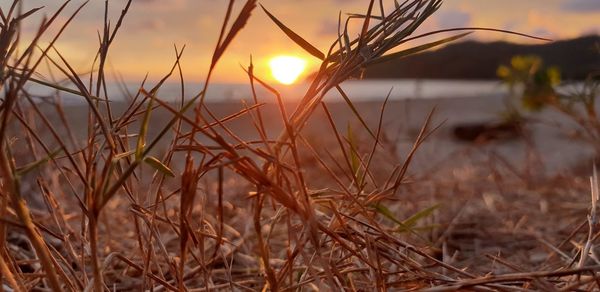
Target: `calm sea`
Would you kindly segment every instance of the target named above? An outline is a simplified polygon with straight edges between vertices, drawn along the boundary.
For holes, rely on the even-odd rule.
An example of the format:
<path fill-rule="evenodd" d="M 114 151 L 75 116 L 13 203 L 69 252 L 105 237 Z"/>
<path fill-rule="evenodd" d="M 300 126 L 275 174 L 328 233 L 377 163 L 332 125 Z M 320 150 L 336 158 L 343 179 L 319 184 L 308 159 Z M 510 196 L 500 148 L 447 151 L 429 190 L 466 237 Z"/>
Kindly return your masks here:
<path fill-rule="evenodd" d="M 391 100 L 412 99 L 488 97 L 493 96 L 506 96 L 509 92 L 508 88 L 498 81 L 452 80 L 415 80 L 407 79 L 395 80 L 352 80 L 342 83 L 341 87 L 353 101 L 384 100 L 389 93 Z M 206 98 L 208 102 L 237 101 L 241 99 L 251 99 L 251 89 L 249 84 L 222 84 L 216 83 L 210 85 Z M 114 101 L 123 100 L 126 95 L 135 94 L 139 88 L 139 84 L 118 85 L 114 84 L 107 87 L 109 98 Z M 291 86 L 274 86 L 286 100 L 297 100 L 303 96 L 309 84 L 298 84 Z M 181 87 L 179 83 L 168 83 L 163 85 L 157 96 L 165 100 L 179 100 L 181 96 Z M 197 94 L 202 88 L 201 83 L 185 83 L 184 97 L 189 98 Z M 36 96 L 50 96 L 53 91 L 45 87 L 35 84 L 29 84 L 29 90 Z M 274 96 L 257 84 L 256 89 L 259 99 L 264 102 L 275 101 Z M 76 103 L 84 101 L 81 97 L 62 92 L 63 101 L 67 103 Z M 341 100 L 341 96 L 335 89 L 326 94 L 326 100 L 332 101 Z M 150 83 L 145 87 L 148 90 L 154 85 Z"/>

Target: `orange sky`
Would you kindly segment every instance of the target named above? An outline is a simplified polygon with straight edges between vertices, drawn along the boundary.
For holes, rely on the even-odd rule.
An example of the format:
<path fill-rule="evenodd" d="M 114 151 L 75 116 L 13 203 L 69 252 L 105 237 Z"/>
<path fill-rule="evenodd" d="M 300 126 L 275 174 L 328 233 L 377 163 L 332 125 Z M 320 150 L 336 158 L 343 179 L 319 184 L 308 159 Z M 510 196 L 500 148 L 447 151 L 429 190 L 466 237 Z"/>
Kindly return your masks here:
<path fill-rule="evenodd" d="M 220 26 L 228 1 L 222 0 L 134 0 L 129 14 L 110 54 L 110 63 L 112 70 L 119 72 L 129 81 L 141 80 L 146 73 L 150 73 L 151 79 L 157 79 L 169 69 L 174 59 L 173 45 L 187 45 L 182 62 L 187 81 L 202 80 L 205 76 Z M 554 39 L 570 38 L 592 33 L 600 33 L 600 0 L 446 0 L 437 14 L 425 23 L 420 31 L 462 26 L 480 26 L 507 29 Z M 257 74 L 271 81 L 267 69 L 268 60 L 275 55 L 282 54 L 305 56 L 309 61 L 309 68 L 314 68 L 318 62 L 306 54 L 292 42 L 257 7 L 247 26 L 234 42 L 218 67 L 214 80 L 218 82 L 246 82 L 246 76 L 239 66 L 249 64 L 249 55 L 253 56 Z M 287 25 L 323 51 L 336 39 L 338 13 L 365 13 L 369 0 L 261 0 L 262 4 Z M 71 63 L 82 70 L 89 69 L 98 45 L 97 33 L 102 27 L 104 1 L 92 0 L 61 39 L 57 46 L 69 59 Z M 532 41 L 502 34 L 477 32 L 474 38 L 488 41 L 499 40 L 526 42 Z M 45 5 L 44 12 L 49 15 L 62 0 L 24 0 L 27 7 Z M 126 0 L 110 0 L 110 16 L 114 24 Z M 26 32 L 32 33 L 39 21 L 30 21 L 24 28 Z M 67 11 L 71 12 L 84 1 L 74 0 Z M 11 1 L 0 0 L 0 4 L 4 10 Z M 239 0 L 235 3 L 239 9 L 244 3 Z M 383 1 L 393 8 L 393 0 Z"/>

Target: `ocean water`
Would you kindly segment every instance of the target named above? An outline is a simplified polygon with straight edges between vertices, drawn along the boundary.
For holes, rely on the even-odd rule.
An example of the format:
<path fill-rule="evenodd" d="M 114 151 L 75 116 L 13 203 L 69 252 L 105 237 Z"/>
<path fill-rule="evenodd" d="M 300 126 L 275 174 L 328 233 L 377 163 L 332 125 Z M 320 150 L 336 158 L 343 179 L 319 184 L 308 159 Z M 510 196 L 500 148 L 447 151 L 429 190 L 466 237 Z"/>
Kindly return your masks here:
<path fill-rule="evenodd" d="M 385 80 L 352 80 L 342 83 L 341 87 L 353 101 L 363 101 L 384 100 L 389 93 L 391 100 L 446 98 L 467 98 L 505 96 L 509 95 L 509 88 L 498 81 L 460 80 L 441 80 L 387 79 Z M 252 92 L 249 84 L 232 84 L 214 83 L 209 86 L 206 97 L 206 101 L 211 102 L 236 101 L 243 99 L 248 100 L 252 99 Z M 109 99 L 115 101 L 124 100 L 138 91 L 140 84 L 112 84 L 107 87 Z M 297 84 L 292 86 L 274 85 L 284 99 L 290 101 L 299 100 L 307 90 L 308 84 Z M 165 83 L 156 96 L 164 100 L 176 101 L 181 99 L 181 87 L 179 83 Z M 27 84 L 32 95 L 41 97 L 56 95 L 55 90 L 36 84 Z M 185 83 L 184 94 L 186 99 L 191 98 L 202 90 L 202 83 Z M 258 99 L 264 102 L 275 102 L 275 96 L 259 85 L 255 85 Z M 75 103 L 84 102 L 82 97 L 68 93 L 60 92 L 64 103 Z M 327 93 L 325 100 L 330 101 L 342 100 L 341 96 L 335 89 Z M 155 84 L 149 83 L 144 87 L 148 90 Z"/>

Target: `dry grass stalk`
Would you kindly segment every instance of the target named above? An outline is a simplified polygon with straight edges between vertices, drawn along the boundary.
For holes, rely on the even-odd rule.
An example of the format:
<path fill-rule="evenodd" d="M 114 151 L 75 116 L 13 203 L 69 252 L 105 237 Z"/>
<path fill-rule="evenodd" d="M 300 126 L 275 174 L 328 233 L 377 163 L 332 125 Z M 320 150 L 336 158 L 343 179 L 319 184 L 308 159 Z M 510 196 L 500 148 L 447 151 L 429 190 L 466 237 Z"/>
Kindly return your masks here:
<path fill-rule="evenodd" d="M 461 227 L 459 218 L 448 224 L 446 232 L 434 237 L 437 226 L 420 225 L 438 212 L 436 205 L 420 210 L 401 221 L 391 200 L 410 187 L 408 169 L 419 148 L 434 130 L 431 112 L 418 132 L 412 148 L 388 172 L 377 167 L 385 146 L 384 115 L 388 99 L 383 102 L 374 131 L 339 83 L 359 75 L 370 64 L 418 52 L 466 36 L 461 34 L 391 54 L 390 50 L 422 36 L 411 36 L 417 28 L 440 7 L 442 0 L 408 0 L 386 13 L 383 1 L 370 1 L 365 14 L 351 14 L 339 28 L 339 35 L 326 54 L 310 44 L 263 7 L 267 14 L 288 36 L 323 63 L 303 98 L 291 113 L 281 94 L 254 74 L 252 60 L 247 70 L 253 99 L 236 112 L 222 115 L 204 100 L 215 68 L 231 43 L 248 22 L 257 5 L 255 0 L 244 1 L 237 16 L 233 16 L 235 1 L 229 1 L 202 91 L 187 100 L 181 63 L 184 49 L 175 47 L 175 59 L 171 70 L 153 87 L 144 79 L 138 91 L 119 107 L 109 94 L 105 67 L 111 47 L 133 1 L 127 1 L 113 28 L 106 4 L 99 49 L 89 74 L 80 74 L 54 44 L 82 7 L 77 7 L 50 42 L 36 54 L 34 50 L 50 25 L 55 25 L 68 2 L 45 22 L 25 51 L 17 55 L 18 25 L 38 10 L 18 13 L 19 1 L 14 0 L 8 11 L 0 10 L 0 83 L 5 93 L 0 108 L 0 168 L 2 176 L 0 192 L 0 267 L 3 281 L 14 290 L 42 289 L 63 290 L 167 290 L 171 291 L 254 290 L 363 290 L 426 289 L 441 291 L 458 289 L 515 290 L 532 287 L 550 290 L 573 289 L 589 285 L 594 279 L 570 276 L 598 272 L 598 267 L 585 265 L 597 235 L 591 228 L 577 267 L 489 276 L 457 266 L 458 258 L 449 259 L 447 246 Z M 81 97 L 88 107 L 86 130 L 71 126 L 69 114 L 52 96 L 49 108 L 24 88 L 29 81 Z M 347 135 L 339 131 L 335 115 L 322 99 L 329 90 L 338 90 L 363 129 L 348 129 Z M 320 131 L 318 139 L 331 135 L 331 141 L 316 141 L 305 128 L 321 107 L 330 131 Z M 161 98 L 161 87 L 176 75 L 181 85 L 180 102 L 170 103 Z M 69 86 L 36 75 L 42 61 L 69 82 Z M 240 120 L 253 125 L 258 140 L 248 140 L 230 124 Z M 275 96 L 274 115 L 268 113 L 269 105 L 260 102 L 255 86 L 262 86 Z M 30 179 L 43 198 L 41 209 L 24 200 Z M 25 247 L 17 251 L 8 235 L 24 233 L 34 252 L 29 256 Z M 273 141 L 266 127 L 278 115 L 280 135 Z M 362 21 L 359 37 L 350 40 L 349 21 Z M 507 267 L 517 267 L 508 260 L 492 257 Z M 563 245 L 551 247 L 568 256 Z M 595 202 L 590 217 L 595 219 Z M 371 139 L 361 144 L 363 135 Z M 569 238 L 579 239 L 578 231 Z M 169 119 L 155 118 L 162 113 Z M 315 189 L 322 182 L 328 187 Z M 437 249 L 444 245 L 442 257 Z"/>

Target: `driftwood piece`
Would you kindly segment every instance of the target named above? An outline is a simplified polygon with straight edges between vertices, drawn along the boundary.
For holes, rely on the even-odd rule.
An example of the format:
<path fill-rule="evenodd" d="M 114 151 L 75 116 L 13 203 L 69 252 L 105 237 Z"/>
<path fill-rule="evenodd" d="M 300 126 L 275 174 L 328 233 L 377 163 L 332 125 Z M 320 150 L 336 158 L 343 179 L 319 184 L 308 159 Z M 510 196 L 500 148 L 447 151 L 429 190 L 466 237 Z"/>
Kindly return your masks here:
<path fill-rule="evenodd" d="M 453 136 L 458 140 L 470 142 L 484 142 L 500 140 L 510 140 L 518 138 L 522 131 L 522 127 L 521 123 L 515 122 L 489 122 L 487 123 L 476 123 L 456 125 L 453 129 Z"/>

